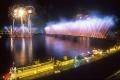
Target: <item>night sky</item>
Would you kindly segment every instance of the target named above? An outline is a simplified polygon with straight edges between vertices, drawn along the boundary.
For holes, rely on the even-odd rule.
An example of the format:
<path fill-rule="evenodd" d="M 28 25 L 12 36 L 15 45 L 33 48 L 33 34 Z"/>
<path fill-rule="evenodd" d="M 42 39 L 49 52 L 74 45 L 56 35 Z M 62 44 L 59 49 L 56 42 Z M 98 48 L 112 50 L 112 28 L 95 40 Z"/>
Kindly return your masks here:
<path fill-rule="evenodd" d="M 11 24 L 10 17 L 8 17 L 8 11 L 9 7 L 15 4 L 20 4 L 18 3 L 22 4 L 22 3 L 27 5 L 28 4 L 33 5 L 36 9 L 36 16 L 34 18 L 34 23 L 35 21 L 37 25 L 44 24 L 47 22 L 51 21 L 58 20 L 61 18 L 71 19 L 72 18 L 77 14 L 85 14 L 90 11 L 97 11 L 101 13 L 101 14 L 110 15 L 116 15 L 118 18 L 120 15 L 120 0 L 4 0 L 0 1 L 0 11 L 1 9 L 0 16 L 0 25 L 1 29 L 4 25 L 8 25 Z"/>

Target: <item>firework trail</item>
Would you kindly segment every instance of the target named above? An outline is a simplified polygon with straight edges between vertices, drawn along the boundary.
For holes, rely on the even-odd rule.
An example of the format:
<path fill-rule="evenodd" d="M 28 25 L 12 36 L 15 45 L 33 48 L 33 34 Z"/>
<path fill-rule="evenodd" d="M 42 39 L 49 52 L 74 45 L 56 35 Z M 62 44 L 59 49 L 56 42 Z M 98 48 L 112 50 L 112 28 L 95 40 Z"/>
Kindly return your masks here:
<path fill-rule="evenodd" d="M 46 25 L 45 30 L 46 34 L 53 34 L 64 35 L 79 36 L 93 37 L 100 38 L 105 38 L 109 29 L 114 25 L 114 21 L 113 17 L 109 16 L 105 16 L 101 18 L 94 16 L 90 16 L 84 19 L 79 19 L 72 21 L 68 21 L 55 23 L 47 24 L 47 27 Z"/>

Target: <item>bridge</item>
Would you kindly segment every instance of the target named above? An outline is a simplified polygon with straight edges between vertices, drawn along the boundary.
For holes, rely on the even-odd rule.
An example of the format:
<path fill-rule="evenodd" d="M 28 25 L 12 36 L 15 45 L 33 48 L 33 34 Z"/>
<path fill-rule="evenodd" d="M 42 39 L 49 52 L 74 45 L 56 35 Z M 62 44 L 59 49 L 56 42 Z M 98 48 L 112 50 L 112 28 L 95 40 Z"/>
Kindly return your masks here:
<path fill-rule="evenodd" d="M 102 18 L 94 16 L 94 17 L 92 16 L 87 17 L 82 19 L 78 19 L 69 21 L 64 21 L 52 23 L 47 24 L 47 26 L 45 28 L 45 33 L 51 35 L 62 35 L 77 36 L 91 37 L 100 38 L 106 38 L 108 35 L 108 33 L 110 29 L 114 24 L 114 21 L 112 17 L 110 16 L 105 16 Z"/>

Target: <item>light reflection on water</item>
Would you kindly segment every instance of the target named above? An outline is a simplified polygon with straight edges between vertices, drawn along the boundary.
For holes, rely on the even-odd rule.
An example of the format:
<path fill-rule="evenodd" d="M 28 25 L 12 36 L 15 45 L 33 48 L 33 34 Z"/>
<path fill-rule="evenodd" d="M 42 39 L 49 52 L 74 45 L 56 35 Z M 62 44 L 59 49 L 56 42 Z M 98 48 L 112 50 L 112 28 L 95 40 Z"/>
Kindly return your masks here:
<path fill-rule="evenodd" d="M 106 45 L 105 47 L 107 48 L 106 46 L 107 46 L 111 47 L 109 46 L 114 45 L 109 43 L 111 43 L 111 42 L 105 40 L 97 40 L 99 41 L 94 40 L 94 41 L 90 38 L 81 37 L 77 39 L 79 40 L 75 42 L 76 41 L 66 40 L 62 39 L 53 37 L 43 36 L 35 36 L 37 37 L 29 38 L 12 38 L 8 39 L 7 47 L 8 46 L 9 46 L 12 53 L 12 54 L 14 61 L 15 66 L 21 66 L 28 65 L 32 64 L 34 60 L 38 60 L 38 58 L 41 62 L 44 61 L 44 62 L 49 59 L 48 58 L 52 56 L 53 57 L 59 59 L 63 59 L 63 55 L 64 57 L 65 55 L 71 58 L 72 58 L 79 55 L 86 56 L 90 54 L 93 48 L 98 48 L 96 49 L 103 47 L 105 42 Z M 92 42 L 94 42 L 94 45 L 93 44 Z M 113 42 L 112 40 L 112 42 L 112 44 Z M 101 44 L 102 43 L 104 44 Z"/>
<path fill-rule="evenodd" d="M 33 56 L 32 51 L 33 53 L 32 49 L 33 51 L 32 46 L 32 38 L 24 39 L 26 38 L 11 38 L 10 41 L 10 45 L 11 51 L 13 54 L 14 58 L 14 62 L 16 66 L 28 64 L 26 63 L 32 63 Z"/>
<path fill-rule="evenodd" d="M 90 39 L 88 38 L 83 37 L 79 39 L 79 42 L 74 42 L 67 40 L 62 40 L 57 38 L 51 37 L 46 37 L 46 47 L 47 53 L 49 53 L 50 56 L 52 54 L 48 52 L 51 52 L 52 52 L 54 56 L 55 55 L 57 57 L 61 57 L 62 59 L 64 55 L 68 56 L 68 57 L 72 58 L 79 55 L 84 56 L 85 56 L 89 54 L 91 50 L 90 45 Z"/>

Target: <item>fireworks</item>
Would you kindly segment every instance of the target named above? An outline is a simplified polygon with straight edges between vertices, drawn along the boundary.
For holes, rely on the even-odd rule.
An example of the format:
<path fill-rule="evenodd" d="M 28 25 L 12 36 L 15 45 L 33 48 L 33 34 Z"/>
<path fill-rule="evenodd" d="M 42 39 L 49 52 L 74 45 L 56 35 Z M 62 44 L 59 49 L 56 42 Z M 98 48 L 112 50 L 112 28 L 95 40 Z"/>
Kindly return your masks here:
<path fill-rule="evenodd" d="M 25 34 L 26 32 L 29 33 L 29 37 L 31 37 L 31 31 L 32 33 L 31 28 L 32 24 L 31 20 L 31 16 L 34 14 L 35 10 L 33 6 L 14 6 L 10 11 L 11 16 L 12 16 L 13 21 L 12 25 L 13 24 L 11 27 L 10 34 L 11 37 L 15 36 L 17 36 L 13 34 L 18 34 L 20 32 L 22 33 L 18 36 L 21 37 L 26 37 L 23 35 L 27 35 Z M 15 27 L 14 29 L 16 21 L 17 20 L 19 20 L 21 23 L 20 27 L 22 28 L 17 28 L 20 30 L 16 30 L 19 32 L 16 32 Z M 27 24 L 27 26 L 24 25 Z"/>
<path fill-rule="evenodd" d="M 12 29 L 12 27 L 8 27 L 6 26 L 4 27 L 5 31 L 7 31 L 9 33 L 10 37 L 23 37 L 21 34 L 23 29 L 24 31 L 24 37 L 28 37 L 30 37 L 29 32 L 29 28 L 26 26 L 22 27 L 16 26 Z M 37 32 L 37 28 L 33 28 L 33 26 L 31 29 L 31 33 L 35 33 L 36 30 Z M 12 32 L 12 33 L 11 34 L 11 32 Z"/>
<path fill-rule="evenodd" d="M 93 17 L 94 16 L 90 17 L 90 16 L 88 17 L 84 19 L 85 18 L 81 19 L 78 19 L 73 21 L 69 21 L 56 23 L 48 24 L 45 28 L 46 35 L 47 34 L 53 34 L 64 35 L 79 36 L 93 37 L 100 38 L 105 38 L 109 29 L 114 25 L 114 22 L 113 17 L 107 16 L 100 18 L 95 16 Z"/>

